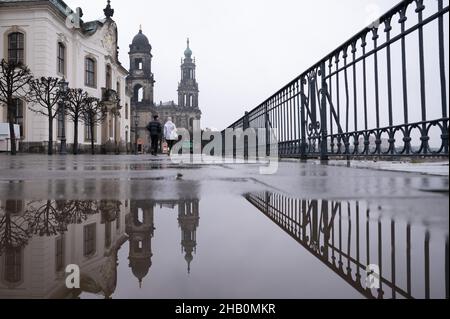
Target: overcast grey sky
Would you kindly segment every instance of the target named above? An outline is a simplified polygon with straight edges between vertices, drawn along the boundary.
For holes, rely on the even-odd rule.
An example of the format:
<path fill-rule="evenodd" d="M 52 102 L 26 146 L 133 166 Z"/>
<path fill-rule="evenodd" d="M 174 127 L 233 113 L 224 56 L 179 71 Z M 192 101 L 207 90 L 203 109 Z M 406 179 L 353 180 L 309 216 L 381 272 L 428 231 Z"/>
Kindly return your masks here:
<path fill-rule="evenodd" d="M 118 25 L 119 33 L 120 59 L 124 66 L 128 68 L 128 50 L 131 40 L 138 31 L 141 24 L 152 45 L 154 58 L 152 66 L 156 81 L 155 88 L 155 102 L 177 100 L 177 85 L 180 78 L 179 66 L 186 44 L 186 37 L 191 38 L 191 47 L 197 60 L 197 78 L 200 88 L 200 106 L 203 112 L 202 127 L 224 128 L 243 115 L 244 111 L 254 107 L 310 66 L 370 23 L 371 19 L 382 14 L 396 4 L 398 0 L 224 0 L 130 0 L 124 1 L 112 0 L 112 6 L 115 10 L 114 18 Z M 85 20 L 102 18 L 106 0 L 67 0 L 68 6 L 83 8 Z"/>

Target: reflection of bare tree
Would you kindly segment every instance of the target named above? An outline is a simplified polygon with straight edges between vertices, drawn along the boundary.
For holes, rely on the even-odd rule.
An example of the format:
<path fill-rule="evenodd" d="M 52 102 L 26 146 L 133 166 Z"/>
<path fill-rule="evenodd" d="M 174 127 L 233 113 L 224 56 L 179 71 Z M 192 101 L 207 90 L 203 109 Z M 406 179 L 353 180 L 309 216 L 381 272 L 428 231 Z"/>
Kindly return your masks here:
<path fill-rule="evenodd" d="M 46 236 L 52 236 L 66 232 L 69 225 L 74 224 L 80 224 L 87 220 L 89 216 L 102 213 L 102 217 L 106 216 L 108 221 L 114 220 L 120 211 L 120 201 L 93 201 L 59 200 L 55 201 L 49 200 L 44 203 L 40 202 L 33 202 L 29 204 L 25 214 L 28 222 L 30 231 L 33 235 Z"/>
<path fill-rule="evenodd" d="M 43 205 L 42 202 L 32 202 L 28 207 L 26 212 L 25 217 L 28 222 L 28 226 L 31 234 L 35 235 L 44 236 L 53 236 L 59 234 L 61 231 L 61 213 L 58 209 L 58 205 L 56 205 L 52 200 L 47 200 Z"/>
<path fill-rule="evenodd" d="M 121 205 L 121 201 L 110 201 L 106 200 L 98 201 L 56 200 L 30 202 L 24 209 L 22 201 L 6 201 L 6 207 L 0 207 L 0 256 L 9 249 L 21 248 L 27 245 L 30 236 L 53 236 L 65 233 L 69 225 L 76 224 L 80 224 L 86 221 L 89 216 L 102 213 L 102 220 L 109 222 L 115 220 L 120 212 Z"/>
<path fill-rule="evenodd" d="M 3 214 L 0 213 L 0 255 L 9 250 L 21 248 L 27 245 L 29 237 L 28 227 L 25 218 L 21 215 L 17 214 L 7 209 L 5 209 Z"/>
<path fill-rule="evenodd" d="M 80 224 L 87 220 L 88 216 L 97 214 L 99 212 L 96 201 L 80 201 L 72 200 L 66 202 L 64 206 L 63 213 L 63 220 L 64 224 L 68 225 L 73 224 Z"/>

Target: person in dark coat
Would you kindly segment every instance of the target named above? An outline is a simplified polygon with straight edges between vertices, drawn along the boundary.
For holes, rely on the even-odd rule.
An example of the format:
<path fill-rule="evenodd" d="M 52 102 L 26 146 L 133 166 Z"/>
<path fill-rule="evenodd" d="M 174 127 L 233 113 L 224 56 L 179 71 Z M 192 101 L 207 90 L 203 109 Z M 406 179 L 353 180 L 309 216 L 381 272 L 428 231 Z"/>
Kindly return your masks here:
<path fill-rule="evenodd" d="M 149 131 L 151 140 L 151 154 L 155 156 L 157 155 L 158 149 L 159 140 L 160 140 L 162 133 L 162 126 L 158 119 L 160 118 L 157 116 L 153 116 L 154 120 L 150 122 L 147 126 L 147 130 Z"/>

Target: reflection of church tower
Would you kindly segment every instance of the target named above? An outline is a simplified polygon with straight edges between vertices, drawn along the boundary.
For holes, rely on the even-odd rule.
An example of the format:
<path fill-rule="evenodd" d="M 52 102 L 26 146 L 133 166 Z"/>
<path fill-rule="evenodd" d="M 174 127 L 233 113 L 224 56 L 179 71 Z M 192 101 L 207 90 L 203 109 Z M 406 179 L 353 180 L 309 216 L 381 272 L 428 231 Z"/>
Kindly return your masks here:
<path fill-rule="evenodd" d="M 188 200 L 186 201 L 180 201 L 178 208 L 179 210 L 178 219 L 179 225 L 181 228 L 181 240 L 182 250 L 185 254 L 185 259 L 188 265 L 188 271 L 190 274 L 190 266 L 193 259 L 193 253 L 195 253 L 196 247 L 196 231 L 199 224 L 199 200 Z"/>
<path fill-rule="evenodd" d="M 141 286 L 143 278 L 147 275 L 152 264 L 151 261 L 152 254 L 151 247 L 151 242 L 154 232 L 153 202 L 147 201 L 132 201 L 130 205 L 130 213 L 126 219 L 126 232 L 129 237 L 129 265 L 132 270 L 134 276 L 139 280 Z"/>

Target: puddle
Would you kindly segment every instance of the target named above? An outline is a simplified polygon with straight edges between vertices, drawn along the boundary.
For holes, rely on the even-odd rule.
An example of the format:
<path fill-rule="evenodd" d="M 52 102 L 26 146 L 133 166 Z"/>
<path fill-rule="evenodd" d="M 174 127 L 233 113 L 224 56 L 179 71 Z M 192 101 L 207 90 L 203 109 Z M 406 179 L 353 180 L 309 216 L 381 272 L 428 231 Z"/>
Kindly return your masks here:
<path fill-rule="evenodd" d="M 189 196 L 175 196 L 171 199 L 152 198 L 137 200 L 50 200 L 38 201 L 16 200 L 0 200 L 0 298 L 216 298 L 445 298 L 448 294 L 448 222 L 447 207 L 441 207 L 433 223 L 422 210 L 408 215 L 409 207 L 402 213 L 395 204 L 367 202 L 300 199 L 273 192 L 262 191 L 239 196 L 228 194 L 198 194 L 194 192 Z M 78 264 L 81 271 L 81 289 L 70 290 L 65 287 L 65 267 L 69 264 Z M 379 288 L 367 289 L 367 265 L 379 266 Z"/>

